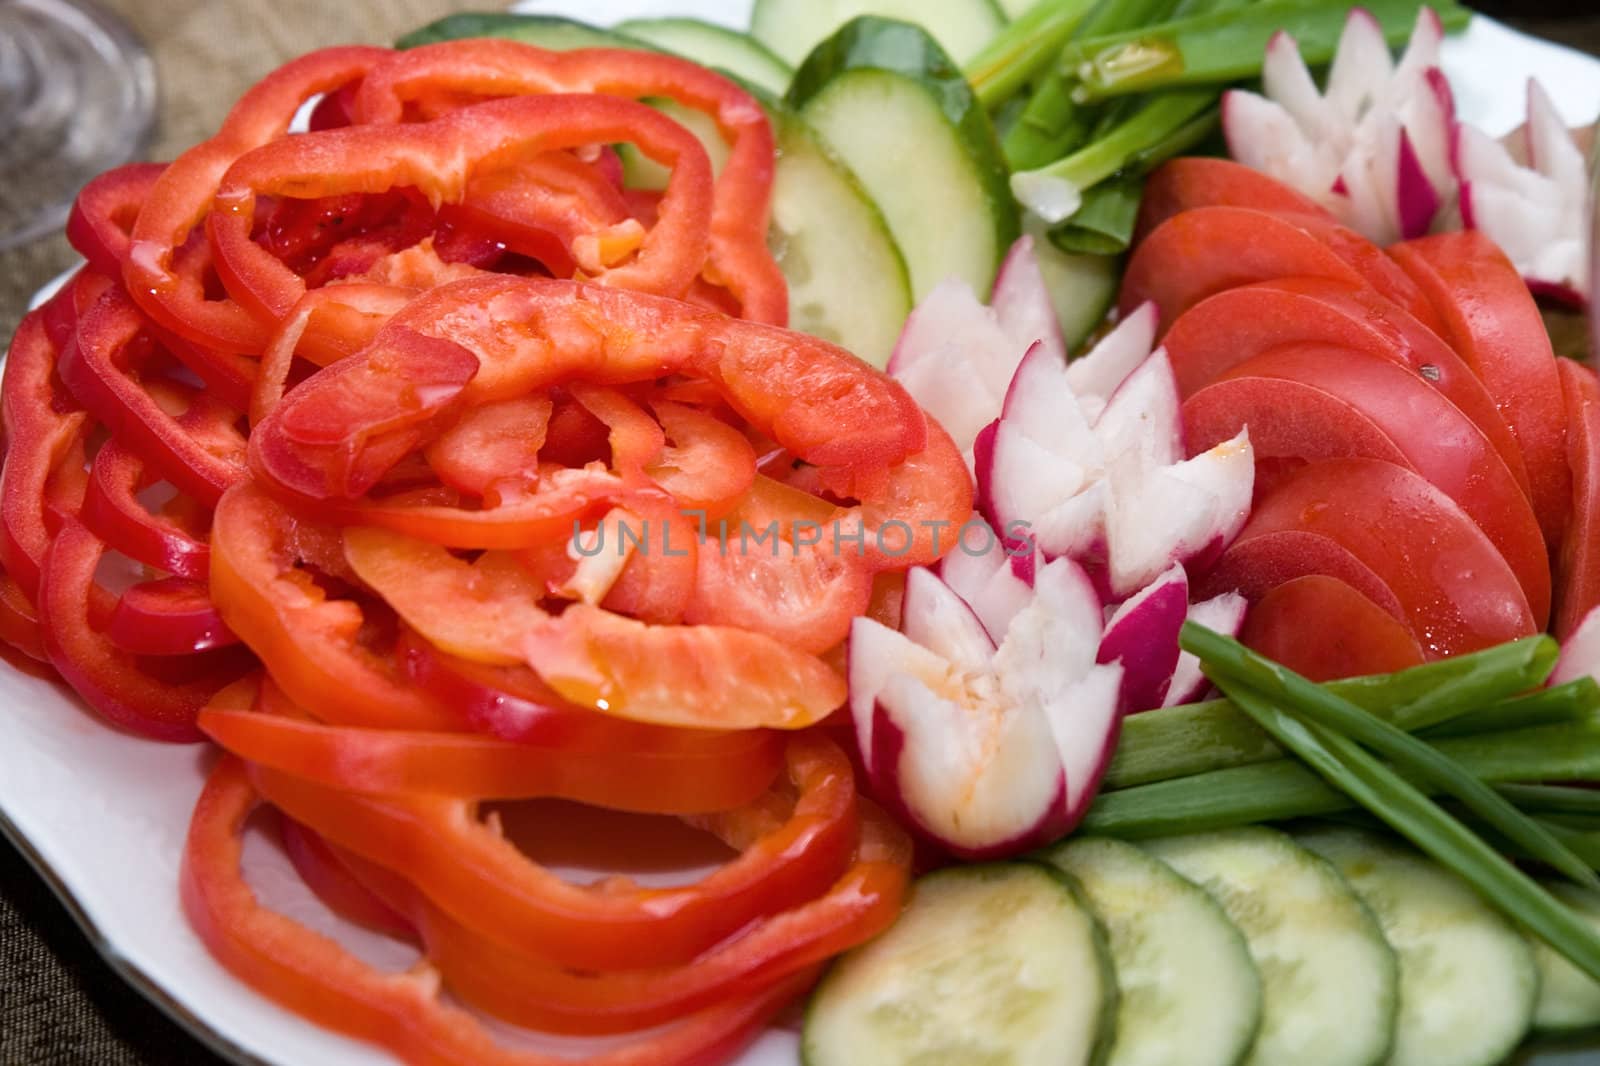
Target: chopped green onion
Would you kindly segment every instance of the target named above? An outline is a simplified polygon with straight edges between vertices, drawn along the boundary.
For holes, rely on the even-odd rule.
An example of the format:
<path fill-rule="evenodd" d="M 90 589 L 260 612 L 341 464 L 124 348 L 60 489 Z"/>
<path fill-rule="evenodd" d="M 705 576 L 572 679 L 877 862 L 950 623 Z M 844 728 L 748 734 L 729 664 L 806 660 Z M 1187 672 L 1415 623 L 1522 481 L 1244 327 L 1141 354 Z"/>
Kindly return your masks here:
<path fill-rule="evenodd" d="M 997 34 L 966 66 L 966 76 L 977 98 L 985 108 L 992 109 L 1011 98 L 1028 83 L 1052 66 L 1064 46 L 1095 7 L 1097 0 L 1041 0 Z"/>
<path fill-rule="evenodd" d="M 1538 690 L 1521 697 L 1474 710 L 1421 731 L 1419 735 L 1429 738 L 1459 736 L 1575 720 L 1600 709 L 1600 686 L 1591 678 L 1585 677 L 1553 687 Z"/>
<path fill-rule="evenodd" d="M 1050 231 L 1048 235 L 1052 243 L 1069 254 L 1117 255 L 1127 250 L 1131 243 L 1143 192 L 1143 175 L 1126 175 L 1097 185 L 1085 194 L 1081 208 L 1066 222 Z"/>

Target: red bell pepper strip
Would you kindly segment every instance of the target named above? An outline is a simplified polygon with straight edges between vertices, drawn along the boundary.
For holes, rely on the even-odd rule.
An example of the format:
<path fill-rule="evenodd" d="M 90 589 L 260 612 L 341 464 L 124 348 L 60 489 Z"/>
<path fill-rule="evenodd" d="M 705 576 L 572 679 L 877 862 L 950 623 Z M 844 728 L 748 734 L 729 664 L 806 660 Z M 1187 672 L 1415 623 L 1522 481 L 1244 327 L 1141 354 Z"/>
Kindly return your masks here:
<path fill-rule="evenodd" d="M 45 330 L 42 310 L 24 317 L 11 344 L 0 389 L 0 418 L 7 444 L 0 491 L 0 562 L 27 600 L 36 601 L 41 568 L 51 540 L 46 503 L 46 488 L 57 470 L 70 477 L 73 454 L 80 450 L 88 418 L 54 383 L 57 352 Z"/>
<path fill-rule="evenodd" d="M 686 513 L 699 512 L 712 521 L 722 518 L 750 489 L 756 478 L 756 454 L 747 437 L 725 421 L 698 408 L 664 399 L 654 399 L 650 404 L 668 442 L 658 459 L 644 470 L 654 484 L 672 496 Z"/>
<path fill-rule="evenodd" d="M 236 680 L 254 665 L 234 658 L 187 667 L 179 680 L 153 674 L 134 656 L 113 644 L 96 622 L 109 616 L 115 601 L 96 583 L 95 573 L 107 546 L 78 522 L 67 521 L 50 547 L 39 593 L 39 616 L 49 659 L 63 677 L 102 717 L 132 732 L 159 740 L 186 741 L 201 739 L 194 722 L 200 710 L 219 689 Z"/>
<path fill-rule="evenodd" d="M 880 471 L 924 450 L 930 438 L 924 414 L 902 387 L 844 350 L 818 339 L 699 310 L 677 301 L 583 283 L 492 275 L 454 283 L 422 294 L 391 320 L 363 356 L 325 371 L 296 390 L 258 429 L 252 440 L 253 470 L 268 483 L 315 500 L 362 492 L 378 471 L 404 452 L 385 446 L 369 459 L 360 455 L 372 425 L 420 444 L 444 428 L 437 423 L 457 399 L 468 406 L 526 395 L 577 378 L 608 385 L 650 381 L 678 372 L 710 381 L 734 411 L 804 461 L 848 475 L 853 471 Z M 453 343 L 465 358 L 459 365 L 441 349 L 423 349 L 417 338 Z M 424 397 L 404 392 L 400 386 L 408 375 L 429 382 Z M 348 475 L 353 465 L 365 471 L 357 480 Z"/>
<path fill-rule="evenodd" d="M 211 601 L 206 583 L 178 577 L 171 577 L 142 582 L 131 586 L 122 593 L 106 624 L 105 635 L 110 642 L 125 651 L 144 656 L 185 656 L 236 645 L 239 639 L 228 629 Z"/>
<path fill-rule="evenodd" d="M 0 569 L 0 640 L 30 659 L 40 662 L 47 662 L 47 654 L 44 648 L 42 631 L 39 625 L 36 607 L 22 592 L 19 585 Z"/>
<path fill-rule="evenodd" d="M 275 328 L 262 354 L 249 401 L 250 424 L 259 424 L 283 398 L 297 356 L 320 366 L 328 366 L 365 348 L 385 323 L 416 295 L 414 290 L 386 285 L 349 283 L 310 290 Z"/>
<path fill-rule="evenodd" d="M 1568 467 L 1562 390 L 1552 346 L 1537 305 L 1518 271 L 1495 244 L 1476 230 L 1406 241 L 1390 249 L 1390 254 L 1426 293 L 1444 324 L 1444 337 L 1478 374 L 1504 416 L 1523 453 L 1530 481 L 1532 502 L 1549 546 L 1558 550 L 1571 515 L 1571 473 Z"/>
<path fill-rule="evenodd" d="M 716 181 L 708 280 L 731 291 L 742 318 L 782 326 L 788 322 L 787 285 L 768 247 L 767 236 L 775 155 L 771 126 L 759 102 L 732 81 L 691 61 L 664 54 L 598 49 L 550 52 L 507 39 L 442 42 L 397 53 L 372 72 L 356 95 L 354 111 L 363 122 L 399 122 L 406 102 L 427 93 L 468 93 L 491 96 L 531 93 L 597 93 L 641 99 L 665 97 L 712 117 L 731 150 Z"/>
<path fill-rule="evenodd" d="M 504 949 L 451 918 L 398 875 L 329 845 L 327 853 L 413 925 L 451 992 L 471 1004 L 514 1024 L 563 1033 L 606 1034 L 662 1024 L 728 998 L 734 990 L 761 988 L 859 944 L 887 928 L 897 918 L 908 889 L 911 846 L 904 833 L 879 811 L 863 808 L 861 841 L 855 861 L 824 895 L 756 922 L 752 927 L 684 965 L 642 970 L 578 973 Z"/>
<path fill-rule="evenodd" d="M 209 949 L 226 967 L 264 995 L 326 1027 L 389 1049 L 403 1060 L 422 1066 L 719 1066 L 738 1054 L 772 1017 L 806 989 L 816 976 L 810 969 L 764 990 L 746 993 L 633 1042 L 580 1059 L 507 1049 L 495 1042 L 476 1017 L 440 999 L 437 976 L 429 967 L 399 975 L 380 972 L 353 956 L 330 939 L 261 906 L 242 875 L 242 829 L 259 800 L 239 760 L 228 757 L 216 764 L 194 813 L 185 847 L 180 884 L 185 913 Z"/>
<path fill-rule="evenodd" d="M 135 354 L 143 334 L 143 318 L 137 306 L 122 292 L 111 288 L 80 321 L 73 342 L 62 354 L 58 368 L 63 382 L 77 400 L 118 437 L 149 461 L 164 477 L 185 492 L 211 507 L 226 489 L 245 475 L 244 441 L 235 433 L 231 442 L 214 434 L 203 442 L 160 405 L 136 376 L 147 353 Z"/>
<path fill-rule="evenodd" d="M 1563 641 L 1600 602 L 1600 381 L 1592 370 L 1568 359 L 1557 359 L 1557 365 L 1563 388 L 1566 416 L 1566 442 L 1573 489 L 1572 518 L 1568 532 L 1563 539 L 1556 559 L 1557 583 L 1556 612 L 1552 632 Z"/>
<path fill-rule="evenodd" d="M 269 713 L 208 709 L 200 715 L 200 728 L 222 747 L 252 763 L 335 789 L 381 795 L 435 795 L 495 799 L 561 798 L 612 809 L 661 814 L 695 814 L 722 811 L 752 802 L 769 788 L 782 767 L 784 743 L 778 734 L 759 732 L 673 736 L 657 747 L 618 746 L 614 748 L 517 743 L 470 733 L 448 734 L 338 727 Z"/>
<path fill-rule="evenodd" d="M 97 302 L 106 290 L 116 284 L 115 277 L 86 266 L 78 270 L 40 309 L 50 345 L 58 352 L 66 347 L 77 327 L 78 318 Z"/>
<path fill-rule="evenodd" d="M 66 227 L 67 240 L 89 263 L 90 267 L 110 278 L 121 278 L 131 246 L 131 230 L 141 210 L 152 194 L 157 181 L 166 168 L 164 163 L 133 163 L 104 172 L 85 185 L 74 202 Z"/>
<path fill-rule="evenodd" d="M 425 449 L 428 464 L 444 484 L 460 492 L 481 497 L 495 495 L 503 499 L 533 490 L 540 479 L 539 454 L 546 441 L 553 405 L 548 395 L 532 395 L 473 408 Z"/>
<path fill-rule="evenodd" d="M 813 735 L 796 735 L 789 740 L 786 757 L 788 782 L 797 798 L 785 801 L 786 786 L 776 786 L 773 797 L 718 817 L 744 846 L 739 856 L 693 884 L 653 888 L 611 880 L 592 887 L 573 884 L 540 867 L 476 816 L 476 804 L 467 799 L 418 795 L 376 797 L 334 790 L 257 766 L 248 769 L 249 779 L 273 805 L 345 849 L 402 874 L 447 914 L 493 941 L 534 956 L 581 969 L 634 968 L 685 963 L 754 921 L 820 896 L 847 869 L 858 842 L 857 799 L 850 761 L 834 743 Z M 774 804 L 787 812 L 774 820 Z"/>
<path fill-rule="evenodd" d="M 103 445 L 93 460 L 81 520 L 94 533 L 124 555 L 152 568 L 195 581 L 205 581 L 209 572 L 210 548 L 205 533 L 174 517 L 152 513 L 137 497 L 155 479 L 146 473 L 146 462 L 135 452 L 114 439 Z"/>
<path fill-rule="evenodd" d="M 326 906 L 347 921 L 401 940 L 415 942 L 417 938 L 412 924 L 353 876 L 328 844 L 313 832 L 288 818 L 280 818 L 280 835 L 285 852 L 299 877 Z"/>
<path fill-rule="evenodd" d="M 202 346 L 233 353 L 259 351 L 266 340 L 266 327 L 232 299 L 208 300 L 202 273 L 179 269 L 175 256 L 210 210 L 221 176 L 244 153 L 283 136 L 303 102 L 320 93 L 335 91 L 362 78 L 389 50 L 369 47 L 337 47 L 308 54 L 279 68 L 247 91 L 234 106 L 215 136 L 180 155 L 158 179 L 133 225 L 124 281 L 143 311 L 163 327 Z"/>
<path fill-rule="evenodd" d="M 434 731 L 460 730 L 462 721 L 400 677 L 392 656 L 379 653 L 362 642 L 363 611 L 354 601 L 333 598 L 297 563 L 308 559 L 307 543 L 314 547 L 319 531 L 306 528 L 252 481 L 233 488 L 217 506 L 212 533 L 211 595 L 229 628 L 258 654 L 275 680 L 293 699 L 321 719 L 335 724 Z"/>
<path fill-rule="evenodd" d="M 435 203 L 460 203 L 472 178 L 522 156 L 598 143 L 631 142 L 647 157 L 673 168 L 658 219 L 629 263 L 606 270 L 599 279 L 608 285 L 681 297 L 704 264 L 710 223 L 712 176 L 703 146 L 689 131 L 648 106 L 613 97 L 564 95 L 497 100 L 449 113 L 431 122 L 393 126 L 355 126 L 271 142 L 240 158 L 224 176 L 207 223 L 217 257 L 217 267 L 229 291 L 264 322 L 273 323 L 285 316 L 306 291 L 305 280 L 250 238 L 260 196 L 324 196 L 413 185 Z"/>

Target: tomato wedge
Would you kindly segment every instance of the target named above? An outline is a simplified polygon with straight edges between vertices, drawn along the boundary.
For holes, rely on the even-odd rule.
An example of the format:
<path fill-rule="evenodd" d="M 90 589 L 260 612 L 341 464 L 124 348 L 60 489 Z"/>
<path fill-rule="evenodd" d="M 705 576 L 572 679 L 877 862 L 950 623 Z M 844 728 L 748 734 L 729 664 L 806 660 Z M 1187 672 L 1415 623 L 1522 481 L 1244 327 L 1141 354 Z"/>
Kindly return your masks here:
<path fill-rule="evenodd" d="M 1283 346 L 1247 360 L 1186 400 L 1183 409 L 1186 444 L 1195 454 L 1234 437 L 1246 424 L 1259 460 L 1364 457 L 1408 466 L 1450 497 L 1486 534 L 1516 574 L 1540 629 L 1548 621 L 1551 592 L 1550 566 L 1542 535 L 1526 496 L 1481 431 L 1438 392 L 1394 362 L 1335 347 L 1303 344 Z"/>
<path fill-rule="evenodd" d="M 1423 663 L 1423 651 L 1408 626 L 1343 581 L 1320 574 L 1309 574 L 1274 587 L 1252 606 L 1240 635 L 1242 643 L 1315 681 L 1393 672 Z"/>
<path fill-rule="evenodd" d="M 1563 396 L 1554 353 L 1537 306 L 1521 276 L 1497 246 L 1475 230 L 1429 237 L 1396 245 L 1389 253 L 1423 289 L 1444 324 L 1444 336 L 1480 377 L 1501 410 L 1522 451 L 1528 472 L 1533 504 L 1549 546 L 1559 547 L 1571 516 L 1571 474 L 1567 464 Z"/>

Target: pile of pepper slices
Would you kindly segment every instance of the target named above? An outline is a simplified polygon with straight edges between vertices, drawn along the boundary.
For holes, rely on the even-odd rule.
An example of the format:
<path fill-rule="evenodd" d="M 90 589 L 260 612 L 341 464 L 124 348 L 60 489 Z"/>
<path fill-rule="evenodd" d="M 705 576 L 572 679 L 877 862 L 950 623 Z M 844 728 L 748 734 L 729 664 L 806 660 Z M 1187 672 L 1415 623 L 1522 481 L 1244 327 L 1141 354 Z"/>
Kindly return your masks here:
<path fill-rule="evenodd" d="M 312 1019 L 420 1062 L 567 1062 L 498 1046 L 464 1005 L 543 1032 L 638 1035 L 590 1061 L 660 1065 L 722 1061 L 805 988 L 821 962 L 892 923 L 907 885 L 911 848 L 900 830 L 858 795 L 848 735 L 833 719 L 845 696 L 840 650 L 854 615 L 894 616 L 898 576 L 938 556 L 937 532 L 967 520 L 973 492 L 960 454 L 898 385 L 833 345 L 786 330 L 787 288 L 766 244 L 774 141 L 760 104 L 723 77 L 669 56 L 594 50 L 557 54 L 505 41 L 465 41 L 408 50 L 332 48 L 287 64 L 247 92 L 216 135 L 171 163 L 114 170 L 84 189 L 68 231 L 88 265 L 18 329 L 4 373 L 0 634 L 22 661 L 55 671 L 109 722 L 151 738 L 214 741 L 224 749 L 194 813 L 182 881 L 187 913 L 218 959 L 265 994 Z M 586 887 L 562 881 L 518 850 L 480 804 L 545 797 L 687 819 L 740 853 L 697 883 L 658 889 L 615 877 Z M 373 970 L 333 942 L 260 905 L 240 873 L 241 829 L 259 803 L 278 809 L 288 852 L 307 883 L 344 917 L 414 940 L 426 961 L 403 975 Z M 666 97 L 711 117 L 730 147 L 719 173 L 694 135 L 639 100 Z M 615 146 L 624 144 L 671 171 L 661 192 L 628 188 Z M 288 133 L 293 118 L 314 99 L 309 133 Z"/>

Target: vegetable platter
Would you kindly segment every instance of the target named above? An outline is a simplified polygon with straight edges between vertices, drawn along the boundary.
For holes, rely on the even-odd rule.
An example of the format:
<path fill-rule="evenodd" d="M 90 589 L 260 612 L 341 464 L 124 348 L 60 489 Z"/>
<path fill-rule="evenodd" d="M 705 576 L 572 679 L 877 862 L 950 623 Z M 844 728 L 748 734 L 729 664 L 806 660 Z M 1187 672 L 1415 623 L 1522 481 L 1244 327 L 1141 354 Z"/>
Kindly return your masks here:
<path fill-rule="evenodd" d="M 1572 784 L 1600 779 L 1600 378 L 1550 352 L 1534 296 L 1570 318 L 1593 292 L 1585 149 L 1567 131 L 1600 111 L 1600 64 L 1443 3 L 1198 0 L 592 2 L 522 4 L 532 18 L 462 15 L 417 30 L 397 50 L 334 48 L 294 61 L 247 94 L 215 137 L 171 164 L 123 167 L 85 189 L 68 230 L 87 262 L 24 322 L 7 354 L 0 512 L 0 705 L 0 822 L 123 975 L 222 1054 L 241 1062 L 843 1066 L 866 1062 L 1492 1064 L 1538 1034 L 1600 1026 L 1600 800 Z"/>

